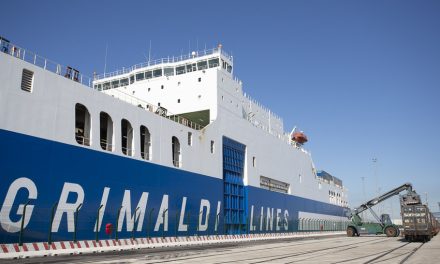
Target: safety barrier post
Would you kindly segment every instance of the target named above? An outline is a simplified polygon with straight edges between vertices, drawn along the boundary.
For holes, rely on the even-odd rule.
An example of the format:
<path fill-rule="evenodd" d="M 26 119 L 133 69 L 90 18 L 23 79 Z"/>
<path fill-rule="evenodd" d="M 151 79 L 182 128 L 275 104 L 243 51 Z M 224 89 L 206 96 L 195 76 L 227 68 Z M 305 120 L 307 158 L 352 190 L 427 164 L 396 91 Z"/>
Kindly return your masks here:
<path fill-rule="evenodd" d="M 52 243 L 52 226 L 54 218 L 55 210 L 56 206 L 57 208 L 58 202 L 56 202 L 52 207 L 51 214 L 50 223 L 48 239 L 48 244 L 51 245 Z"/>
<path fill-rule="evenodd" d="M 178 235 L 177 237 L 178 229 L 179 221 L 178 216 L 179 218 L 179 212 L 176 212 L 176 216 L 175 220 L 176 218 L 175 227 L 175 236 L 177 239 Z"/>
<path fill-rule="evenodd" d="M 136 226 L 137 221 L 139 217 L 135 217 L 137 216 L 137 211 L 141 208 L 139 207 L 138 207 L 135 209 L 134 220 L 132 232 L 132 239 L 134 239 L 134 234 Z"/>
<path fill-rule="evenodd" d="M 100 226 L 99 225 L 100 221 L 99 223 L 99 215 L 100 211 L 103 206 L 102 204 L 101 204 L 97 211 L 97 219 L 96 223 L 95 236 L 95 241 L 98 241 L 99 239 L 98 235 L 99 233 L 98 231 Z"/>
<path fill-rule="evenodd" d="M 152 208 L 149 213 L 149 218 L 147 224 L 147 238 L 150 238 L 150 227 L 152 219 L 152 213 L 154 212 L 154 208 Z"/>
<path fill-rule="evenodd" d="M 30 201 L 29 199 L 24 206 L 23 209 L 21 225 L 20 229 L 19 242 L 19 246 L 22 246 L 23 245 L 22 236 L 23 238 L 24 225 L 26 209 L 27 205 L 31 202 Z"/>
<path fill-rule="evenodd" d="M 219 212 L 216 216 L 216 234 L 218 237 L 219 230 L 218 232 L 219 228 L 219 217 L 220 213 Z"/>
<path fill-rule="evenodd" d="M 120 212 L 122 208 L 122 206 L 120 206 L 117 212 L 117 215 L 115 227 L 115 240 L 118 241 L 118 230 L 119 220 Z"/>
<path fill-rule="evenodd" d="M 165 225 L 163 225 L 162 232 L 162 238 L 166 237 L 165 236 L 164 231 L 165 233 Z M 162 215 L 162 219 L 166 218 L 165 217 L 166 212 L 167 214 L 168 209 L 165 209 Z"/>
<path fill-rule="evenodd" d="M 82 206 L 84 204 L 80 203 L 76 209 L 74 216 L 74 231 L 73 242 L 77 242 L 77 235 L 76 237 L 77 231 L 77 223 L 79 210 Z"/>

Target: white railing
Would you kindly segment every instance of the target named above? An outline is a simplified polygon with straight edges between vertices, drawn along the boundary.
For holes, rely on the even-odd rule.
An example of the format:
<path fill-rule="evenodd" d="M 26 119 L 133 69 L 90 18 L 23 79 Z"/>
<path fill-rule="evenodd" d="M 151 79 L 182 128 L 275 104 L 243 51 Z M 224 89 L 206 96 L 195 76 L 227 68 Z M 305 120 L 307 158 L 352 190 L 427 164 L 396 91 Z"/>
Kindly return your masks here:
<path fill-rule="evenodd" d="M 234 59 L 220 48 L 212 48 L 214 49 L 209 49 L 196 52 L 192 54 L 187 54 L 179 56 L 176 56 L 158 59 L 150 61 L 137 64 L 130 67 L 119 70 L 113 72 L 101 74 L 96 76 L 94 80 L 98 80 L 124 74 L 129 73 L 134 70 L 161 64 L 170 63 L 174 63 L 190 59 L 204 56 L 219 53 L 231 60 Z"/>
<path fill-rule="evenodd" d="M 111 89 L 113 90 L 108 90 L 104 91 L 104 93 L 120 100 L 134 105 L 163 117 L 178 123 L 193 129 L 198 130 L 203 129 L 201 128 L 205 127 L 188 119 L 171 113 L 165 108 L 151 104 L 143 100 L 123 92 L 116 89 Z"/>
<path fill-rule="evenodd" d="M 72 80 L 73 81 L 80 83 L 89 87 L 92 87 L 92 78 L 82 74 L 78 71 L 69 66 L 66 66 L 45 58 L 29 50 L 23 48 L 4 39 L 0 38 L 0 52 L 7 54 L 27 62 L 44 69 Z"/>

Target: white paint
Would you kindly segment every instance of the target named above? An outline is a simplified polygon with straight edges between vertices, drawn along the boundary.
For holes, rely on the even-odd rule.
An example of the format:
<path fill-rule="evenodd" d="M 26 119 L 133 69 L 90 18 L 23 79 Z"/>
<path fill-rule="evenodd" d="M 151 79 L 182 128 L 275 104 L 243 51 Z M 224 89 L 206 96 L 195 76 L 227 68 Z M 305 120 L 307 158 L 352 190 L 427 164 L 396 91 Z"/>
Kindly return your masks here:
<path fill-rule="evenodd" d="M 280 219 L 281 209 L 277 209 L 276 212 L 276 231 L 279 231 L 280 229 L 280 223 L 281 217 Z"/>
<path fill-rule="evenodd" d="M 105 211 L 108 198 L 109 192 L 110 192 L 110 188 L 109 187 L 105 187 L 103 191 L 103 193 L 100 205 L 102 205 L 102 207 L 99 212 L 99 223 L 98 223 L 95 222 L 94 230 L 96 233 L 97 227 L 99 232 L 100 231 L 102 223 L 102 221 Z M 98 224 L 98 228 L 97 225 L 97 223 Z"/>
<path fill-rule="evenodd" d="M 284 213 L 284 230 L 286 230 L 287 232 L 288 228 L 288 220 L 289 214 L 288 210 L 285 210 Z"/>
<path fill-rule="evenodd" d="M 38 194 L 36 185 L 33 181 L 28 178 L 23 177 L 17 179 L 13 181 L 9 188 L 3 203 L 0 213 L 0 222 L 3 229 L 8 232 L 12 233 L 20 231 L 21 224 L 24 219 L 23 227 L 26 228 L 31 218 L 34 207 L 34 205 L 28 204 L 26 207 L 25 219 L 22 217 L 15 222 L 11 220 L 10 216 L 11 210 L 15 200 L 17 194 L 20 189 L 26 189 L 28 193 L 28 199 L 31 200 L 37 199 Z M 24 208 L 24 204 L 19 204 L 16 214 L 23 216 Z"/>
<path fill-rule="evenodd" d="M 186 205 L 187 197 L 183 197 L 182 202 L 182 204 L 180 214 L 178 230 L 180 232 L 187 231 L 188 229 L 188 225 L 186 224 L 184 224 L 184 219 L 185 215 Z"/>
<path fill-rule="evenodd" d="M 254 217 L 253 219 L 254 211 L 254 205 L 251 206 L 250 221 L 250 231 L 255 231 L 255 227 L 253 223 Z"/>
<path fill-rule="evenodd" d="M 209 200 L 203 199 L 201 199 L 199 215 L 199 226 L 198 230 L 201 231 L 206 231 L 208 228 L 208 224 L 210 212 L 210 204 Z M 205 216 L 204 218 L 203 220 L 203 216 Z M 207 213 L 204 213 L 205 212 Z"/>
<path fill-rule="evenodd" d="M 261 207 L 260 214 L 260 231 L 263 231 L 263 227 L 264 211 L 264 207 Z"/>
<path fill-rule="evenodd" d="M 168 195 L 163 195 L 163 196 L 160 208 L 155 226 L 154 231 L 159 231 L 160 226 L 163 225 L 163 229 L 164 231 L 168 231 Z"/>
<path fill-rule="evenodd" d="M 67 222 L 68 232 L 74 232 L 74 213 L 78 206 L 83 203 L 84 199 L 84 190 L 79 184 L 66 182 L 63 187 L 52 224 L 52 232 L 58 232 L 58 231 L 63 215 L 66 214 Z M 73 203 L 69 203 L 67 202 L 69 195 L 73 195 L 73 193 L 76 193 L 77 197 L 76 201 Z"/>
<path fill-rule="evenodd" d="M 123 198 L 122 205 L 118 221 L 118 231 L 121 231 L 125 218 L 127 219 L 126 224 L 126 229 L 128 232 L 133 231 L 134 226 L 136 219 L 138 219 L 137 224 L 137 231 L 142 231 L 142 228 L 146 209 L 149 193 L 147 192 L 143 192 L 136 207 L 134 214 L 132 216 L 131 207 L 131 195 L 130 190 L 125 190 Z"/>
<path fill-rule="evenodd" d="M 267 210 L 266 219 L 266 231 L 271 230 L 272 232 L 273 228 L 273 223 L 274 217 L 273 219 L 274 213 L 274 208 L 269 208 L 268 206 Z"/>
<path fill-rule="evenodd" d="M 221 201 L 218 201 L 217 206 L 216 214 L 215 225 L 215 230 L 213 231 L 217 231 L 218 229 L 220 215 L 221 205 Z"/>

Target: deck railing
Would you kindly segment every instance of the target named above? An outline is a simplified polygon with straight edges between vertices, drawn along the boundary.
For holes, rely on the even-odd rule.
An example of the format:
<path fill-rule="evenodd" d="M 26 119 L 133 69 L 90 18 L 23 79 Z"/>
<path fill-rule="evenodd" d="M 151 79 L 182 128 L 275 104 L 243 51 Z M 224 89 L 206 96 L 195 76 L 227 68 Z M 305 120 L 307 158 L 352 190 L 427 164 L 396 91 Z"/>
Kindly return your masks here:
<path fill-rule="evenodd" d="M 32 51 L 25 49 L 2 38 L 0 38 L 0 52 L 7 54 L 27 62 L 44 69 L 72 80 L 73 81 L 78 82 L 91 88 L 93 79 L 81 73 L 70 66 L 66 66 L 53 61 L 43 57 L 39 55 Z"/>

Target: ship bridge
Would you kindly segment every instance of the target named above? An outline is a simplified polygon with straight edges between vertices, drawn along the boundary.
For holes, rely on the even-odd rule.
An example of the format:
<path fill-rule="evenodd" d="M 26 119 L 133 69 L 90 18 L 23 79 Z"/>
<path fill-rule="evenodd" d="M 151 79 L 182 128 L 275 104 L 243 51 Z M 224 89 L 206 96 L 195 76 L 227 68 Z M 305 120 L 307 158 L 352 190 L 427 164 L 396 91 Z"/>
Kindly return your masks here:
<path fill-rule="evenodd" d="M 232 78 L 233 74 L 233 57 L 225 52 L 220 44 L 217 48 L 199 51 L 194 51 L 189 54 L 150 61 L 139 64 L 113 72 L 95 76 L 93 83 L 93 88 L 147 110 L 164 116 L 173 118 L 177 116 L 182 119 L 182 123 L 186 125 L 191 122 L 199 125 L 199 127 L 204 127 L 216 118 L 217 110 L 217 71 L 221 71 Z"/>

